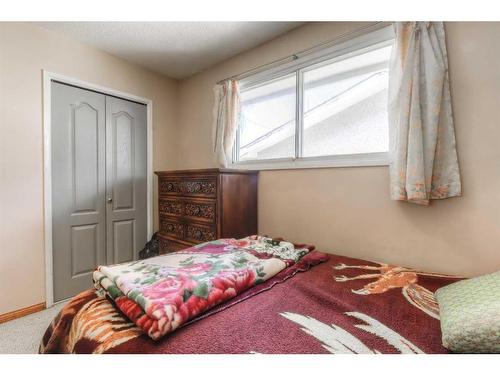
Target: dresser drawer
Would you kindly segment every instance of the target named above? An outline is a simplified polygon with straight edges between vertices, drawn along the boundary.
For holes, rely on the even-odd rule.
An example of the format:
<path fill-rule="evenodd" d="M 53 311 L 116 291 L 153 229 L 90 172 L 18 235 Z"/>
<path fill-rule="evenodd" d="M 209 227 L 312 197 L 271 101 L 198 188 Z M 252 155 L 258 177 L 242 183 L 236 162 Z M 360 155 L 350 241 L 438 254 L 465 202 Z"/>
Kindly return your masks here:
<path fill-rule="evenodd" d="M 216 234 L 216 230 L 214 226 L 204 225 L 190 222 L 185 224 L 185 235 L 184 240 L 191 241 L 199 243 L 216 240 Z"/>
<path fill-rule="evenodd" d="M 180 222 L 173 220 L 169 220 L 164 218 L 160 218 L 160 233 L 171 237 L 179 239 L 183 239 L 184 237 L 184 224 Z"/>
<path fill-rule="evenodd" d="M 217 178 L 186 178 L 182 179 L 168 178 L 160 178 L 159 185 L 159 189 L 160 195 L 190 196 L 197 197 L 204 197 L 215 198 L 217 194 Z"/>
<path fill-rule="evenodd" d="M 183 214 L 186 219 L 192 219 L 204 221 L 210 223 L 214 223 L 216 218 L 216 201 L 191 200 L 183 200 Z"/>
<path fill-rule="evenodd" d="M 161 215 L 165 215 L 182 216 L 184 213 L 184 206 L 183 202 L 175 198 L 173 199 L 163 198 L 159 198 L 159 211 Z"/>
<path fill-rule="evenodd" d="M 159 254 L 161 255 L 178 251 L 185 249 L 190 247 L 190 245 L 178 242 L 159 236 Z"/>
<path fill-rule="evenodd" d="M 196 198 L 192 199 L 186 198 L 174 198 L 159 197 L 159 209 L 160 215 L 166 215 L 181 219 L 196 220 L 209 223 L 214 223 L 216 219 L 216 201 L 214 200 Z"/>

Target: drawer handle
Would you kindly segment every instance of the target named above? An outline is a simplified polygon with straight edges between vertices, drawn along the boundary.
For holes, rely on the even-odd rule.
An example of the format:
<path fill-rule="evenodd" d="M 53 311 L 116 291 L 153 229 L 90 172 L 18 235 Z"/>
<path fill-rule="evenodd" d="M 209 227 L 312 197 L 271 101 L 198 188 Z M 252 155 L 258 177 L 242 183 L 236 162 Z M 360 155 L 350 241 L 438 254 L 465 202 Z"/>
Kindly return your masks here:
<path fill-rule="evenodd" d="M 201 239 L 202 235 L 202 231 L 200 230 L 196 230 L 194 234 L 195 234 L 195 238 L 197 239 Z"/>

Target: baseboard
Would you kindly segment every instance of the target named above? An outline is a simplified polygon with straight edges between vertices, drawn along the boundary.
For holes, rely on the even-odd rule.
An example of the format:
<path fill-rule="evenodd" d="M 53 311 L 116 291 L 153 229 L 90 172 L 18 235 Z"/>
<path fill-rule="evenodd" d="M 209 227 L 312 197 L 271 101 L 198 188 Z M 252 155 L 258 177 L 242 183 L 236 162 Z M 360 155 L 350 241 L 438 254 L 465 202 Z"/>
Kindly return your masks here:
<path fill-rule="evenodd" d="M 0 315 L 0 323 L 2 323 L 15 319 L 31 314 L 37 312 L 44 310 L 46 307 L 46 303 L 44 302 L 38 304 L 23 308 L 11 312 L 5 313 Z"/>

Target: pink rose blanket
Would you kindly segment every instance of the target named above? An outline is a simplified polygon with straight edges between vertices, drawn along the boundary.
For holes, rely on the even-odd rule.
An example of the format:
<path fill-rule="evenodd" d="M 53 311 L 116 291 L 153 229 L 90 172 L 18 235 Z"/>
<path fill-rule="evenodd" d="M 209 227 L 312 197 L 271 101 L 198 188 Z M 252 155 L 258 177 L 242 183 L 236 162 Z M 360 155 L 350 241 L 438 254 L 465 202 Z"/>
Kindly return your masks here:
<path fill-rule="evenodd" d="M 277 241 L 261 236 L 251 236 L 240 240 L 230 239 L 223 239 L 202 244 L 177 252 L 144 260 L 111 266 L 101 266 L 94 272 L 93 277 L 96 288 L 109 296 L 123 313 L 152 338 L 156 340 L 178 328 L 186 322 L 196 317 L 205 311 L 241 293 L 251 287 L 267 280 L 286 268 L 294 264 L 310 250 L 306 247 L 296 247 L 289 242 Z"/>

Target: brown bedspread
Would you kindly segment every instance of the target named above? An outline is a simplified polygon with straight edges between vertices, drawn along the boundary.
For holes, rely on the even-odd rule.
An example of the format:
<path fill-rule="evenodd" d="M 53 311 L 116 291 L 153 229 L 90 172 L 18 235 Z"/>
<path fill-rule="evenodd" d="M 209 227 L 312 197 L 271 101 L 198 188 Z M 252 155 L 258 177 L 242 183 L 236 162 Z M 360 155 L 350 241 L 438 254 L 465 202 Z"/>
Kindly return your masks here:
<path fill-rule="evenodd" d="M 118 311 L 108 299 L 96 295 L 94 290 L 85 291 L 71 300 L 49 326 L 43 338 L 40 348 L 40 353 L 417 353 L 448 353 L 442 346 L 438 310 L 433 294 L 436 289 L 457 280 L 439 275 L 418 272 L 409 269 L 333 255 L 329 259 L 319 252 L 312 252 L 293 267 L 206 314 L 158 341 L 152 340 Z"/>

